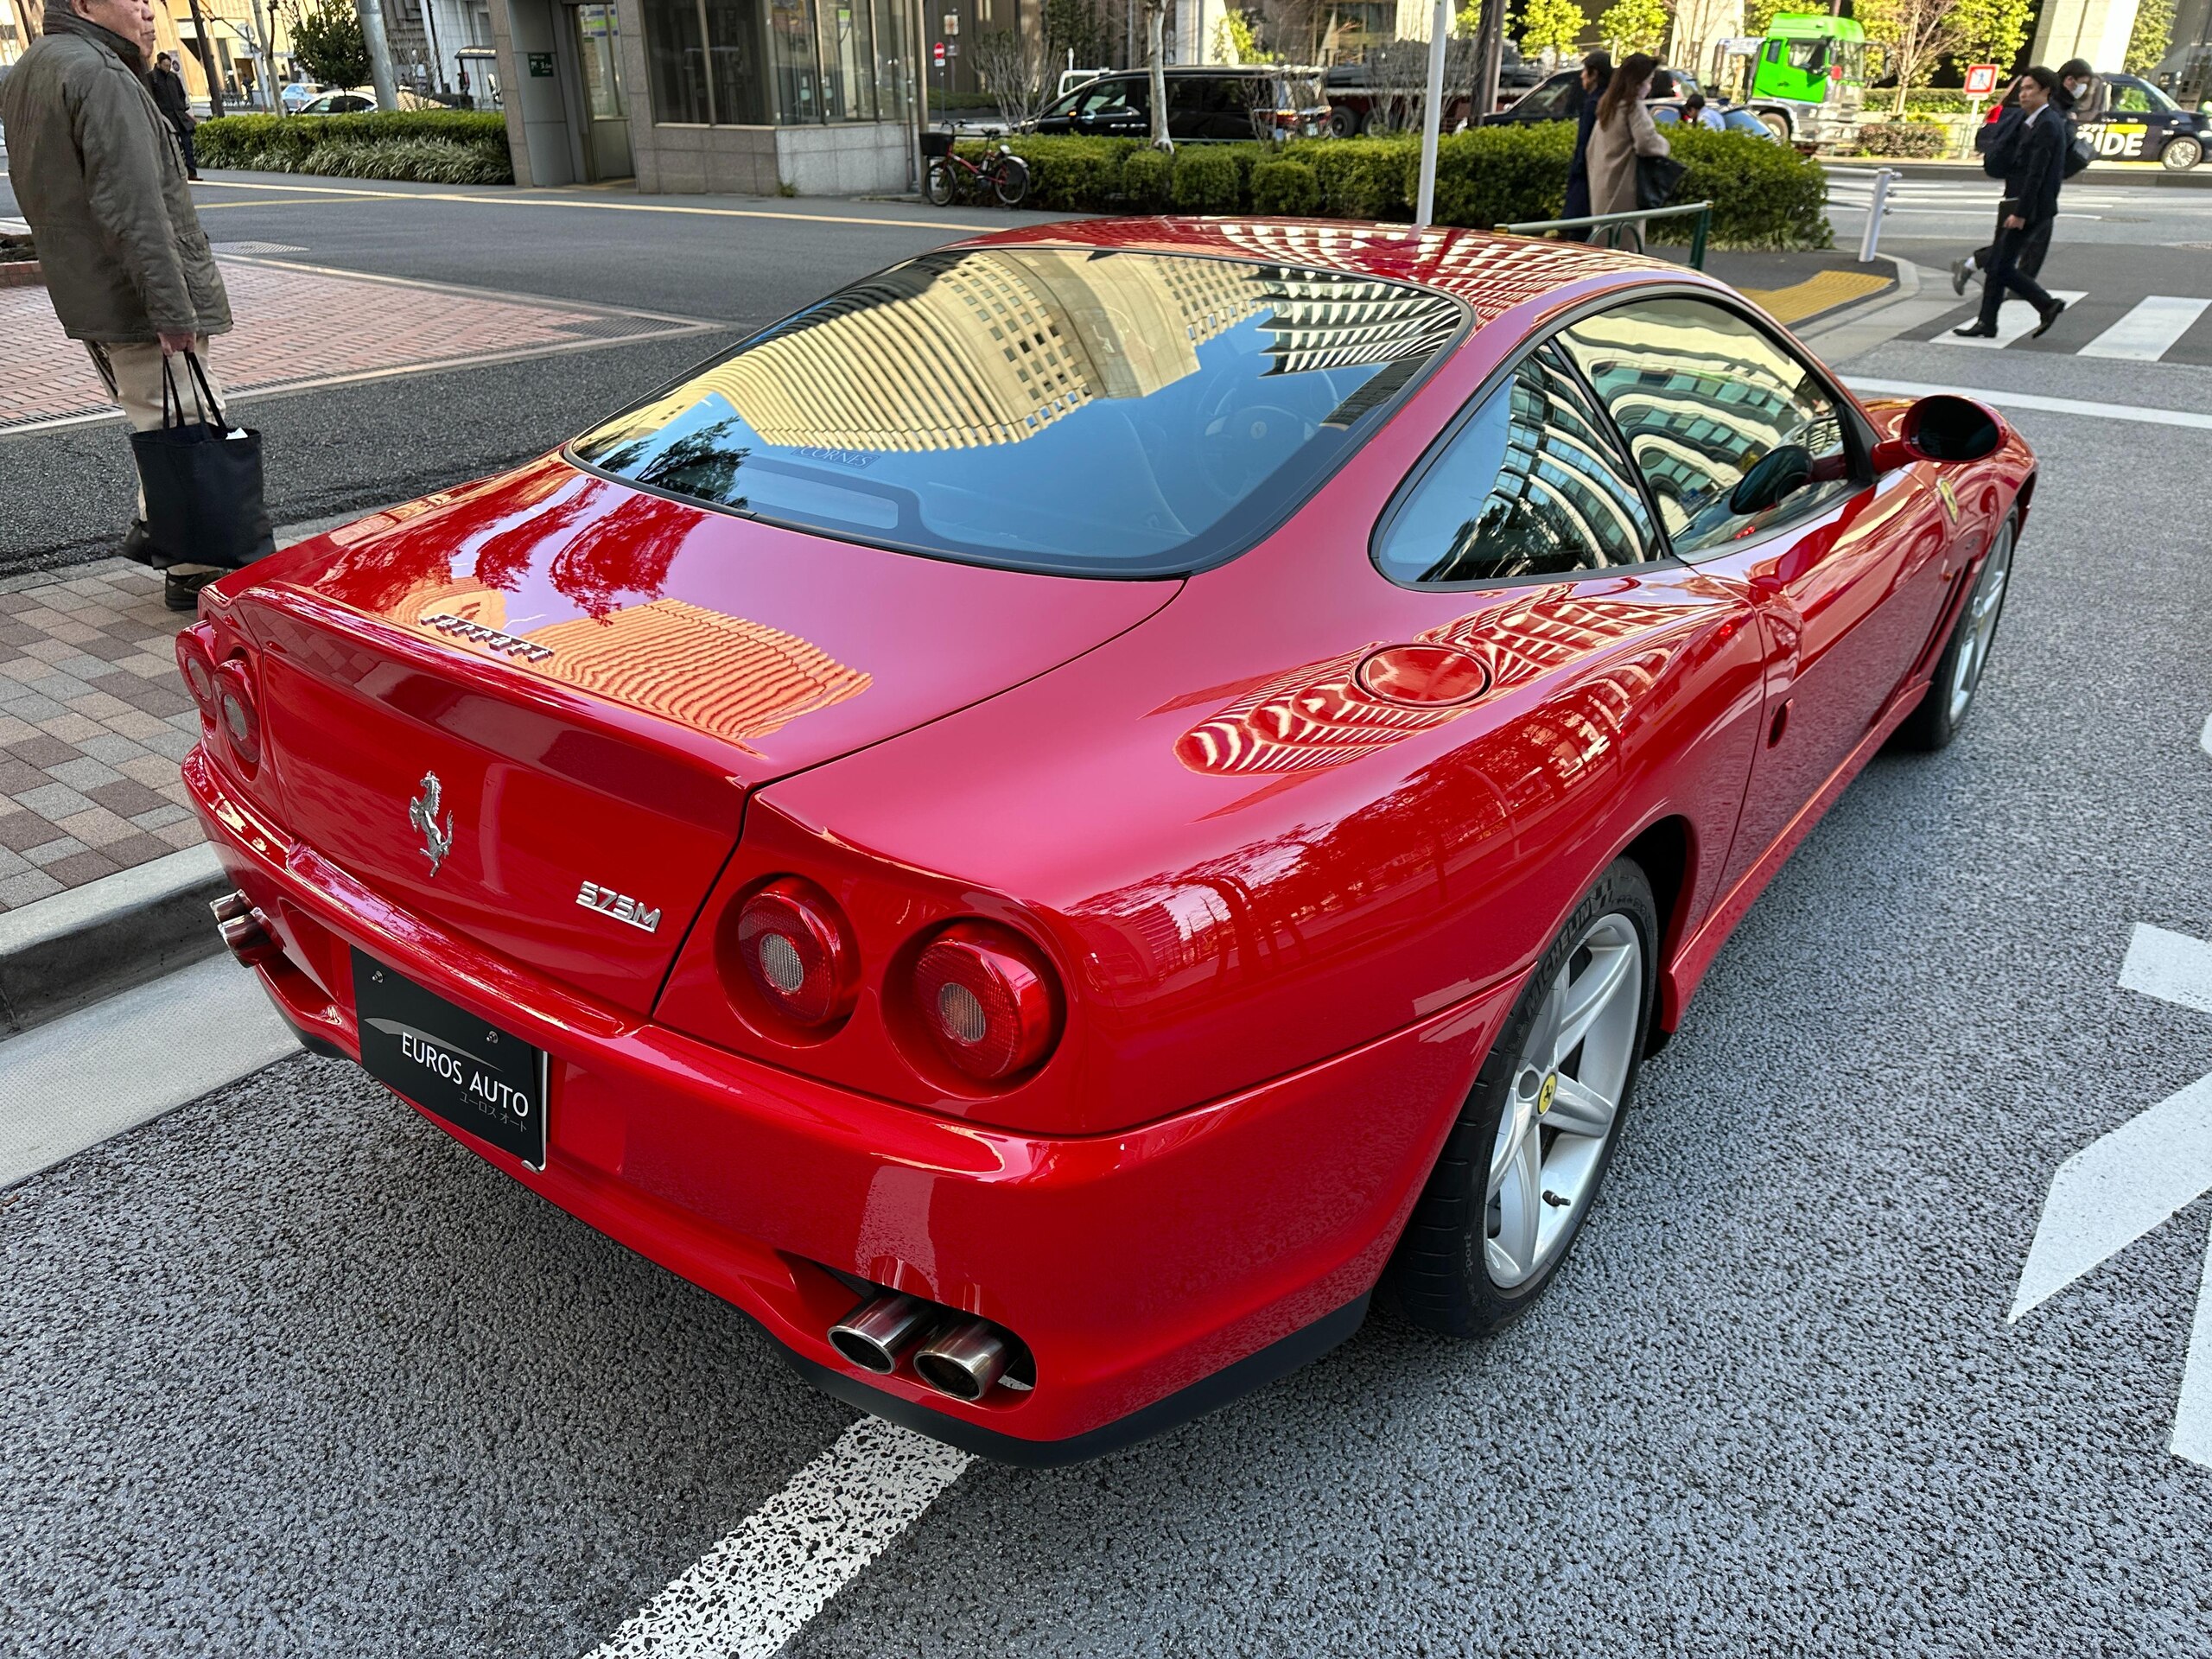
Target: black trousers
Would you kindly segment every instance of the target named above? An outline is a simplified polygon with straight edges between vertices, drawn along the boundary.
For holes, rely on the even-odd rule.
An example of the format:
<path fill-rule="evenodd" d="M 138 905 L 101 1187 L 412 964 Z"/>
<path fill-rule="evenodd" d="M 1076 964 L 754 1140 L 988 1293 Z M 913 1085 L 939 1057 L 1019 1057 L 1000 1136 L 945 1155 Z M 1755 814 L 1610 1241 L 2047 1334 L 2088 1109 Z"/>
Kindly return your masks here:
<path fill-rule="evenodd" d="M 2025 232 L 2015 264 L 2018 270 L 2031 278 L 2038 277 L 2050 245 L 2055 219 L 2046 219 L 2031 226 Z M 1986 274 L 1995 262 L 1996 239 L 2003 235 L 2005 212 L 2000 207 L 1992 244 L 1978 250 L 1971 256 L 1977 269 Z"/>
<path fill-rule="evenodd" d="M 2047 247 L 2049 233 L 2047 224 L 2015 230 L 2000 230 L 1991 253 L 1979 318 L 1982 327 L 1993 327 L 2007 290 L 2018 295 L 2041 312 L 2049 308 L 2052 302 L 2050 295 L 2031 276 L 2020 269 L 2020 260 L 2039 230 Z"/>
<path fill-rule="evenodd" d="M 181 147 L 188 176 L 197 178 L 197 162 L 192 127 L 188 124 L 173 124 L 173 129 Z"/>

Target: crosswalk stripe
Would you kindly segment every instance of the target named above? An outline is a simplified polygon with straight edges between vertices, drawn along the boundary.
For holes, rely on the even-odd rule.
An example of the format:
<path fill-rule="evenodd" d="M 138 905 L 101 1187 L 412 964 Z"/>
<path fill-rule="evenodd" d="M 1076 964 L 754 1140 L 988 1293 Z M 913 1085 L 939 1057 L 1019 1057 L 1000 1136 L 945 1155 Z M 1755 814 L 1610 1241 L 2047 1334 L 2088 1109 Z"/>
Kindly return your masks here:
<path fill-rule="evenodd" d="M 1955 345 L 1986 348 L 2002 348 L 2025 336 L 2039 324 L 2039 315 L 2024 300 L 2012 295 L 1999 312 L 1996 325 L 1998 332 L 1994 338 L 1961 339 L 1947 333 L 1942 338 Z M 2085 297 L 2086 291 L 2048 290 L 2054 298 L 2071 306 Z"/>
<path fill-rule="evenodd" d="M 2122 318 L 2080 350 L 2078 355 L 2142 361 L 2158 361 L 2212 304 L 2212 299 L 2151 296 L 2141 301 Z"/>

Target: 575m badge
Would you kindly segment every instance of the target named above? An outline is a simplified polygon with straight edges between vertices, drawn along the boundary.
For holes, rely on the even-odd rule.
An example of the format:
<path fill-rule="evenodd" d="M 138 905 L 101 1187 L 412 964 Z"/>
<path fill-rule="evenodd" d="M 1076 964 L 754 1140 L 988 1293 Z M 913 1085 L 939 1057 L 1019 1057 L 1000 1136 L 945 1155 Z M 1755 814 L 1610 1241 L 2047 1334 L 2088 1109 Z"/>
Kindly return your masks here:
<path fill-rule="evenodd" d="M 579 906 L 598 911 L 650 933 L 657 931 L 661 913 L 658 908 L 648 908 L 639 900 L 586 880 L 582 884 L 575 901 Z"/>

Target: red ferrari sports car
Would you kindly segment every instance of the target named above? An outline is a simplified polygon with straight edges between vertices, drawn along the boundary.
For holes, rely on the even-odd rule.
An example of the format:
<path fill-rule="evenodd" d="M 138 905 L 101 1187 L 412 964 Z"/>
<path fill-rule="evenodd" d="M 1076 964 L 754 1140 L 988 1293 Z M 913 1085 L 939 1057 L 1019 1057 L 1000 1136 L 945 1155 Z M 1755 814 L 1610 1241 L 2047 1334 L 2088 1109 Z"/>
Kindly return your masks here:
<path fill-rule="evenodd" d="M 852 1402 L 995 1457 L 1051 1463 L 1129 1442 L 1285 1371 L 1350 1334 L 1379 1290 L 1421 1324 L 1472 1335 L 1520 1314 L 1554 1277 L 1595 1200 L 1638 1075 L 1732 926 L 1821 812 L 1885 741 L 1940 747 L 1972 707 L 2035 477 L 2032 454 L 1992 411 L 1959 397 L 1863 404 L 1778 327 L 1721 283 L 1640 257 L 1503 236 L 1336 223 L 1147 220 L 1052 225 L 943 248 L 842 289 L 537 463 L 321 536 L 211 587 L 177 651 L 206 723 L 185 776 L 236 890 L 217 906 L 224 933 L 311 1047 L 359 1064 L 509 1175 L 757 1319 L 810 1379 Z"/>

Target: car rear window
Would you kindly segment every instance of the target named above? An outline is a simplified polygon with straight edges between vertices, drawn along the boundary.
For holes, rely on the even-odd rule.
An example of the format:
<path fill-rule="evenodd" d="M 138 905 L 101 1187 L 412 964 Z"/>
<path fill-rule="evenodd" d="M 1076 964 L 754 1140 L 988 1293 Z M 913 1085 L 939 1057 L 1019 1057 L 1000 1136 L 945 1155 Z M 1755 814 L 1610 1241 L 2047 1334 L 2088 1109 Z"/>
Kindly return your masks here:
<path fill-rule="evenodd" d="M 872 276 L 764 332 L 681 384 L 575 442 L 575 460 L 623 480 L 738 514 L 881 546 L 1008 567 L 1093 575 L 1160 575 L 1201 568 L 1242 551 L 1309 495 L 1463 327 L 1460 302 L 1405 283 L 1262 262 L 1135 252 L 1021 247 L 938 251 Z"/>

